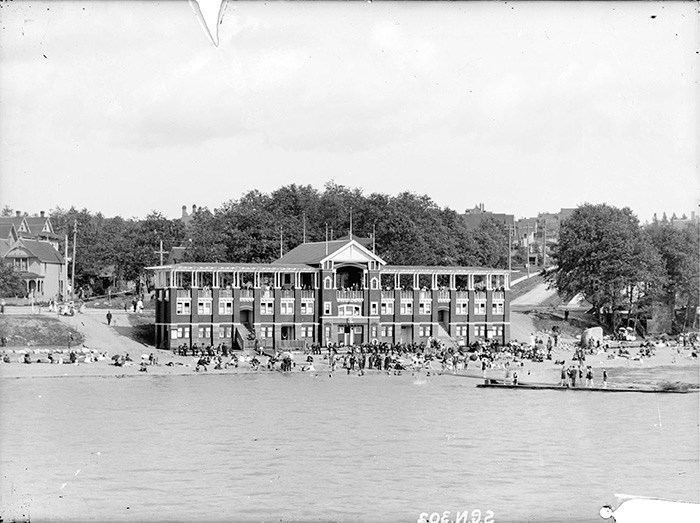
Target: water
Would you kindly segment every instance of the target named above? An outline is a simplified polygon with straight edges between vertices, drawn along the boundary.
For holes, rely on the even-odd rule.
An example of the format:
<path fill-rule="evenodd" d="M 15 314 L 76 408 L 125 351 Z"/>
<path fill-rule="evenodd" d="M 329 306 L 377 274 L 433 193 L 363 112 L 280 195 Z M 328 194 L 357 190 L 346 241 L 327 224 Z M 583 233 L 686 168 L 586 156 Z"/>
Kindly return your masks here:
<path fill-rule="evenodd" d="M 416 521 L 422 513 L 450 511 L 450 520 L 463 510 L 494 511 L 494 521 L 599 521 L 598 509 L 622 493 L 698 501 L 698 394 L 679 395 L 574 393 L 475 389 L 475 380 L 449 377 L 369 376 L 272 375 L 141 376 L 132 378 L 0 379 L 0 458 L 2 476 L 0 508 L 5 519 L 30 516 L 32 520 L 151 521 L 289 520 L 298 521 Z M 691 379 L 698 369 L 691 369 L 673 379 Z"/>

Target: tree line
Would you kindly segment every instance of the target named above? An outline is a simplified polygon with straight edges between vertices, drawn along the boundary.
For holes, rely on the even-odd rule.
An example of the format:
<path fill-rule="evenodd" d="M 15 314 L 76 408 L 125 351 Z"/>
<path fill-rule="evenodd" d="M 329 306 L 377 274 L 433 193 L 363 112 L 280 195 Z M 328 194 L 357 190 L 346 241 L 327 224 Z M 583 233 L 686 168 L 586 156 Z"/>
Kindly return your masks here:
<path fill-rule="evenodd" d="M 461 215 L 452 209 L 440 207 L 427 196 L 406 192 L 394 196 L 378 193 L 364 194 L 362 190 L 328 182 L 321 192 L 310 185 L 289 184 L 267 194 L 255 189 L 212 210 L 201 206 L 190 217 L 186 226 L 181 218 L 171 219 L 154 210 L 143 219 L 106 216 L 86 210 L 55 208 L 49 212 L 56 234 L 69 237 L 69 257 L 72 252 L 73 227 L 77 223 L 75 277 L 76 287 L 98 295 L 105 294 L 110 287 L 115 290 L 130 282 L 140 286 L 145 284 L 147 275 L 146 267 L 160 264 L 159 247 L 162 240 L 164 252 L 178 246 L 185 246 L 184 261 L 262 263 L 272 262 L 280 256 L 280 240 L 285 253 L 305 241 L 311 242 L 344 237 L 349 234 L 351 215 L 353 236 L 372 237 L 378 253 L 388 264 L 508 267 L 508 232 L 502 225 L 492 220 L 484 220 L 476 230 L 468 230 Z M 64 255 L 65 244 L 62 240 L 59 250 Z"/>
<path fill-rule="evenodd" d="M 662 220 L 654 219 L 651 224 L 641 226 L 638 219 L 629 208 L 618 208 L 604 204 L 584 204 L 576 209 L 560 226 L 559 242 L 555 249 L 554 258 L 557 268 L 547 277 L 564 299 L 570 299 L 580 293 L 591 303 L 600 323 L 615 329 L 625 320 L 634 323 L 641 319 L 651 318 L 654 312 L 665 307 L 672 315 L 673 331 L 683 331 L 697 325 L 696 313 L 699 299 L 700 261 L 697 221 L 680 225 L 664 216 Z"/>

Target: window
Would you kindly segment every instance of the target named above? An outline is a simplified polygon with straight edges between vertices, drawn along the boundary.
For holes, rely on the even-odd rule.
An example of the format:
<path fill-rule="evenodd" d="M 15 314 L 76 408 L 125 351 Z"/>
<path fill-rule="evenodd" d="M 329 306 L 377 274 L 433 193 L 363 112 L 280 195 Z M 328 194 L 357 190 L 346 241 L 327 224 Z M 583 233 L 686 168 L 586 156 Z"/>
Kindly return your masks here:
<path fill-rule="evenodd" d="M 384 302 L 384 300 L 381 304 L 381 314 L 386 315 L 393 315 L 394 313 L 394 302 L 392 301 L 388 301 Z"/>
<path fill-rule="evenodd" d="M 209 300 L 202 300 L 198 301 L 198 314 L 203 315 L 208 315 L 212 314 L 212 302 Z"/>
<path fill-rule="evenodd" d="M 218 305 L 219 305 L 219 314 L 224 315 L 232 315 L 233 311 L 233 302 L 229 300 L 224 300 L 226 301 L 220 301 Z"/>
<path fill-rule="evenodd" d="M 313 334 L 314 328 L 313 326 L 302 326 L 301 329 L 301 338 L 313 339 Z"/>
<path fill-rule="evenodd" d="M 301 302 L 301 314 L 304 315 L 313 315 L 314 313 L 314 303 L 311 301 Z"/>
<path fill-rule="evenodd" d="M 184 327 L 182 327 L 179 329 L 181 338 L 190 338 L 190 327 L 188 326 Z"/>
<path fill-rule="evenodd" d="M 260 329 L 260 338 L 263 339 L 267 338 L 270 339 L 273 337 L 273 327 L 271 326 L 261 326 Z"/>
<path fill-rule="evenodd" d="M 292 301 L 282 301 L 281 304 L 281 314 L 284 315 L 293 315 L 294 313 L 294 302 Z"/>
<path fill-rule="evenodd" d="M 492 305 L 492 314 L 498 315 L 502 315 L 504 312 L 504 306 L 503 302 L 493 302 Z"/>
<path fill-rule="evenodd" d="M 324 280 L 324 288 L 327 289 L 331 289 L 332 287 L 332 281 L 331 277 L 326 277 Z"/>
<path fill-rule="evenodd" d="M 372 278 L 371 281 L 371 289 L 375 290 L 378 289 L 378 282 L 377 278 Z"/>
<path fill-rule="evenodd" d="M 376 302 L 371 302 L 371 308 L 370 306 L 371 311 L 371 315 L 377 315 L 378 313 L 378 303 Z"/>
<path fill-rule="evenodd" d="M 325 337 L 328 341 L 330 339 L 331 335 L 331 329 L 330 325 L 326 325 L 324 330 L 325 332 Z"/>
<path fill-rule="evenodd" d="M 377 326 L 375 325 L 371 325 L 371 336 L 372 338 L 376 338 L 377 336 Z"/>
<path fill-rule="evenodd" d="M 475 303 L 474 314 L 481 315 L 486 314 L 486 302 L 484 301 L 478 301 L 476 302 Z"/>
<path fill-rule="evenodd" d="M 486 326 L 484 325 L 476 325 L 475 328 L 475 335 L 480 337 L 484 337 L 486 333 Z"/>
<path fill-rule="evenodd" d="M 456 305 L 456 314 L 459 315 L 467 315 L 468 313 L 468 302 L 457 302 Z"/>
<path fill-rule="evenodd" d="M 28 258 L 15 258 L 14 261 L 14 266 L 16 270 L 23 271 L 27 271 L 28 269 Z"/>
<path fill-rule="evenodd" d="M 274 302 L 272 301 L 261 301 L 260 304 L 260 314 L 263 315 L 271 315 L 273 314 Z"/>
<path fill-rule="evenodd" d="M 431 314 L 432 308 L 432 303 L 430 302 L 420 302 L 419 305 L 419 314 L 422 314 L 427 315 Z"/>
<path fill-rule="evenodd" d="M 382 337 L 389 337 L 393 336 L 393 325 L 387 325 L 385 326 L 381 326 L 380 332 Z"/>
<path fill-rule="evenodd" d="M 191 312 L 191 305 L 189 300 L 179 300 L 179 298 L 176 304 L 176 314 L 180 314 L 189 315 Z"/>
<path fill-rule="evenodd" d="M 400 311 L 402 315 L 412 315 L 413 311 L 413 303 L 411 302 L 401 302 L 401 307 Z"/>
<path fill-rule="evenodd" d="M 455 329 L 455 335 L 459 337 L 466 337 L 468 332 L 467 329 L 468 329 L 466 325 L 457 325 Z"/>
<path fill-rule="evenodd" d="M 207 338 L 211 337 L 211 327 L 209 326 L 199 326 L 198 329 L 198 337 L 201 338 Z"/>
<path fill-rule="evenodd" d="M 178 337 L 178 329 L 172 329 L 171 332 L 171 339 L 177 339 Z"/>
<path fill-rule="evenodd" d="M 324 302 L 324 314 L 327 315 L 331 315 L 332 313 L 332 303 L 330 302 Z"/>
<path fill-rule="evenodd" d="M 338 316 L 359 316 L 361 312 L 360 310 L 360 306 L 356 305 L 343 305 L 338 307 Z"/>
<path fill-rule="evenodd" d="M 419 326 L 419 336 L 422 337 L 430 337 L 432 334 L 432 326 L 428 325 L 426 326 Z"/>
<path fill-rule="evenodd" d="M 228 326 L 219 326 L 219 338 L 231 338 L 232 334 L 232 327 Z"/>

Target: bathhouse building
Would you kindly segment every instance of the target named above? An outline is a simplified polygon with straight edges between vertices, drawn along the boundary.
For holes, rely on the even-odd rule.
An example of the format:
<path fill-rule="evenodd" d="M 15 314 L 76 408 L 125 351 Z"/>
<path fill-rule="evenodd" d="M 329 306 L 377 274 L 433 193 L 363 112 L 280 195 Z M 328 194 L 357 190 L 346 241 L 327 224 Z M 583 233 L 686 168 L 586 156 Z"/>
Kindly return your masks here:
<path fill-rule="evenodd" d="M 280 349 L 299 348 L 315 343 L 326 345 L 331 342 L 347 345 L 378 342 L 424 343 L 431 337 L 456 345 L 469 344 L 476 340 L 498 340 L 501 344 L 509 341 L 509 273 L 504 270 L 474 267 L 408 266 L 387 264 L 360 239 L 348 238 L 334 241 L 303 243 L 272 263 L 196 263 L 182 262 L 149 268 L 154 272 L 156 307 L 156 344 L 160 348 L 225 344 L 235 349 L 255 347 Z"/>

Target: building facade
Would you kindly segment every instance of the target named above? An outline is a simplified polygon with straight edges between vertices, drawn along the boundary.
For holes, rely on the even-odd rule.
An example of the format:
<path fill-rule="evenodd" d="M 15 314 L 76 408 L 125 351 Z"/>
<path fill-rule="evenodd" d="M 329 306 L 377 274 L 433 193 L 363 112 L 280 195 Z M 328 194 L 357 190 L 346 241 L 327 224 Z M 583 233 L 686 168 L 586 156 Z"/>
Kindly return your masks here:
<path fill-rule="evenodd" d="M 156 290 L 156 345 L 164 349 L 195 344 L 199 346 L 224 344 L 238 349 L 253 346 L 273 349 L 302 348 L 313 343 L 354 345 L 379 342 L 425 343 L 430 337 L 463 346 L 477 340 L 495 340 L 505 344 L 509 339 L 508 272 L 504 270 L 470 267 L 391 266 L 357 240 L 352 238 L 327 242 L 303 243 L 271 264 L 217 263 L 182 263 L 153 267 Z"/>
<path fill-rule="evenodd" d="M 58 242 L 59 236 L 55 233 L 49 217 L 42 211 L 39 216 L 23 216 L 18 210 L 15 217 L 0 217 L 0 262 L 13 266 L 24 282 L 26 289 L 26 296 L 31 296 L 38 300 L 57 300 L 64 294 L 66 286 L 65 263 L 64 257 L 58 252 Z"/>

